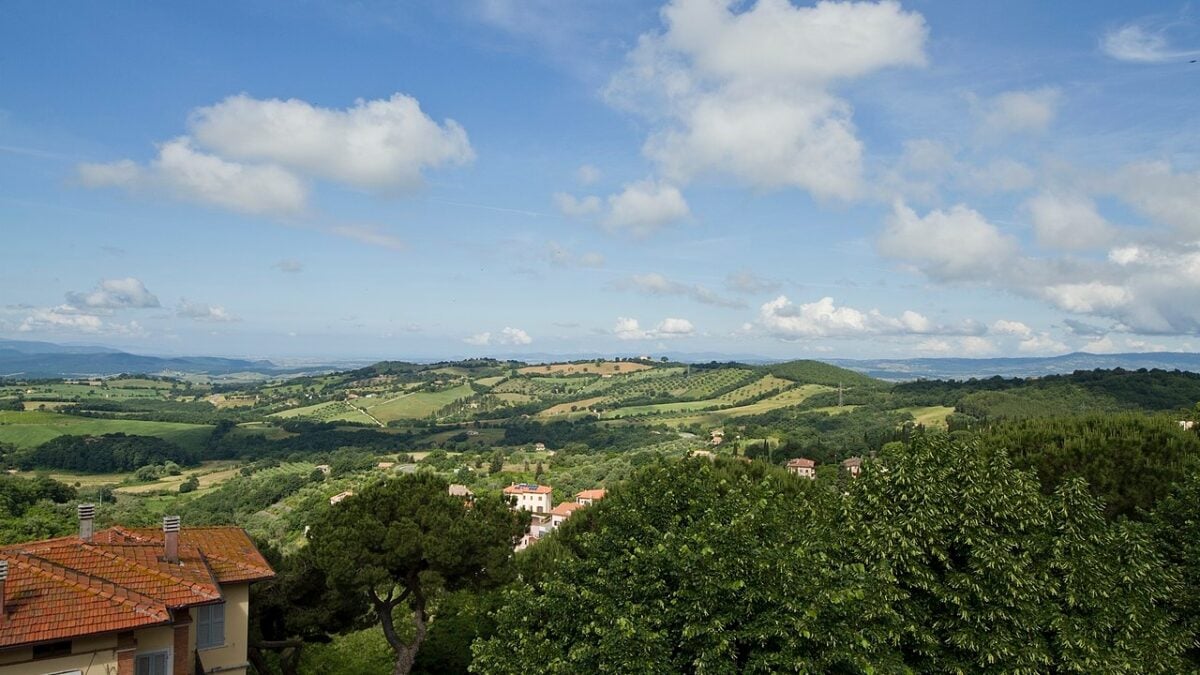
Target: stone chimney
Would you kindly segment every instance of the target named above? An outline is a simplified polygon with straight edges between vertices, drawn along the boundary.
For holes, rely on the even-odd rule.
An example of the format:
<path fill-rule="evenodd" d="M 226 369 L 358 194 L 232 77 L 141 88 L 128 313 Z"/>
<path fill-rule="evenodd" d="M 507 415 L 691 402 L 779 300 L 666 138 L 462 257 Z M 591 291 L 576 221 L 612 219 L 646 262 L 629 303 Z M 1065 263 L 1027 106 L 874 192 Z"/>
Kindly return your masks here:
<path fill-rule="evenodd" d="M 93 538 L 95 509 L 95 504 L 80 504 L 77 508 L 79 523 L 79 536 L 82 541 L 87 542 L 91 542 Z"/>
<path fill-rule="evenodd" d="M 6 597 L 6 582 L 8 574 L 9 564 L 7 560 L 0 560 L 0 626 L 4 623 L 6 616 L 5 595 Z"/>
<path fill-rule="evenodd" d="M 179 542 L 180 520 L 180 516 L 164 516 L 163 521 L 163 527 L 165 547 L 164 557 L 167 562 L 172 563 L 178 563 L 179 559 L 178 546 Z"/>

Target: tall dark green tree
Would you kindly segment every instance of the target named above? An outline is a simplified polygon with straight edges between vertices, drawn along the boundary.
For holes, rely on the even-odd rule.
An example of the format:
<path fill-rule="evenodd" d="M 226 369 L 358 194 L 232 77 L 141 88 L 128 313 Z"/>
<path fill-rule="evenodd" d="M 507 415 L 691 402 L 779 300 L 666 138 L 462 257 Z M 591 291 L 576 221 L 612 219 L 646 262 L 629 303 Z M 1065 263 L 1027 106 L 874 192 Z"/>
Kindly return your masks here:
<path fill-rule="evenodd" d="M 527 525 L 527 516 L 510 510 L 498 497 L 480 497 L 470 504 L 449 495 L 447 482 L 427 474 L 414 474 L 376 484 L 330 508 L 313 528 L 309 538 L 315 563 L 326 574 L 326 583 L 338 593 L 362 599 L 373 613 L 395 655 L 394 674 L 409 674 L 428 632 L 430 603 L 440 592 L 464 589 L 484 589 L 512 578 L 512 549 Z"/>

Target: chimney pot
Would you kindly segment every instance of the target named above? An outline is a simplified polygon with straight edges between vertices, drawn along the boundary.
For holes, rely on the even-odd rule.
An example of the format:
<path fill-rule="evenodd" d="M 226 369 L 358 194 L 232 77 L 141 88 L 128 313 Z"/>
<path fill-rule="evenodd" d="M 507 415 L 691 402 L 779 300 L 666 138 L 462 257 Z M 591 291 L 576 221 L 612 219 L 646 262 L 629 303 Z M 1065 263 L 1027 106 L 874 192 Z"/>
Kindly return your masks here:
<path fill-rule="evenodd" d="M 180 526 L 180 516 L 175 516 L 164 516 L 163 521 L 163 527 L 165 548 L 164 552 L 166 561 L 172 563 L 179 562 L 178 545 Z"/>
<path fill-rule="evenodd" d="M 91 542 L 93 537 L 93 530 L 95 511 L 95 504 L 80 504 L 77 508 L 79 523 L 79 536 L 82 541 L 87 542 Z"/>

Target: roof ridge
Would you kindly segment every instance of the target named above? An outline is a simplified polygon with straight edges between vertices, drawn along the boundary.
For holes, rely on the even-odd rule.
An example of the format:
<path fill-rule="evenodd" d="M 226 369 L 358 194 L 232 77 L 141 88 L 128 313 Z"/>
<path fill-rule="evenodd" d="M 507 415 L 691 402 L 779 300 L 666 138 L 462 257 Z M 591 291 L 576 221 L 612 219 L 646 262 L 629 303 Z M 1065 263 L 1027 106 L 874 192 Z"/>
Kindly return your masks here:
<path fill-rule="evenodd" d="M 82 547 L 103 556 L 119 562 L 127 567 L 132 566 L 157 576 L 165 578 L 179 585 L 184 586 L 195 592 L 199 592 L 198 584 L 194 582 L 156 568 L 144 565 L 137 561 L 100 548 L 96 544 L 84 543 Z M 210 593 L 205 593 L 206 599 L 218 599 L 222 597 L 220 591 L 219 583 L 206 562 L 204 566 L 211 581 L 212 588 L 216 590 L 215 598 Z M 203 553 L 199 547 L 195 547 L 201 558 L 203 561 Z M 123 543 L 121 544 L 108 544 L 113 546 L 130 545 Z M 140 542 L 136 542 L 131 545 L 145 545 Z"/>
<path fill-rule="evenodd" d="M 272 569 L 246 563 L 242 561 L 218 554 L 204 551 L 200 548 L 202 557 L 207 565 L 207 558 L 211 558 L 234 565 L 241 569 L 249 570 L 266 573 L 273 573 Z"/>
<path fill-rule="evenodd" d="M 17 565 L 27 567 L 32 571 L 47 576 L 109 602 L 127 607 L 136 613 L 165 621 L 170 619 L 168 608 L 165 603 L 113 582 L 95 577 L 86 573 L 68 568 L 30 553 L 9 554 Z M 102 586 L 110 586 L 113 592 L 107 592 Z M 96 588 L 97 581 L 102 588 Z"/>

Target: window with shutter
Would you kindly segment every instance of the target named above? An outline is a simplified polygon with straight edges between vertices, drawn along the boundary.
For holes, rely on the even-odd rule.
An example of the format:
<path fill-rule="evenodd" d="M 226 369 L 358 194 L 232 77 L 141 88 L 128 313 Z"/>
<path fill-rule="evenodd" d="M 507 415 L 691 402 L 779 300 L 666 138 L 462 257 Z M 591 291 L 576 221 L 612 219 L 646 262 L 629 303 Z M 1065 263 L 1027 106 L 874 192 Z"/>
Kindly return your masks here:
<path fill-rule="evenodd" d="M 168 651 L 160 651 L 146 654 L 139 654 L 135 660 L 135 675 L 168 675 Z"/>
<path fill-rule="evenodd" d="M 202 649 L 223 646 L 225 642 L 224 626 L 225 622 L 225 603 L 197 607 L 196 633 L 197 637 L 197 648 Z"/>

